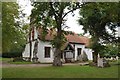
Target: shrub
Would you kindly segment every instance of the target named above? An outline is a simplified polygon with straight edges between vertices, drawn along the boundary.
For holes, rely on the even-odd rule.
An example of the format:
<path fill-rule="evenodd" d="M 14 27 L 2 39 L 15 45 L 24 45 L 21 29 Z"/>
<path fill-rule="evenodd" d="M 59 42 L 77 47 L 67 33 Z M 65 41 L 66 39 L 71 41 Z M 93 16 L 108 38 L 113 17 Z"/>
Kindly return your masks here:
<path fill-rule="evenodd" d="M 91 62 L 89 62 L 89 66 L 97 66 L 97 63 Z"/>
<path fill-rule="evenodd" d="M 88 61 L 88 57 L 86 53 L 83 51 L 82 60 L 84 61 Z"/>
<path fill-rule="evenodd" d="M 21 57 L 22 56 L 22 52 L 6 52 L 8 53 L 4 53 L 3 52 L 2 57 L 9 58 Z"/>
<path fill-rule="evenodd" d="M 18 61 L 23 61 L 23 58 L 21 57 L 15 57 L 14 59 L 13 57 L 13 62 Z"/>
<path fill-rule="evenodd" d="M 88 57 L 86 53 L 84 51 L 83 54 L 79 55 L 77 60 L 81 62 L 85 62 L 88 61 Z"/>

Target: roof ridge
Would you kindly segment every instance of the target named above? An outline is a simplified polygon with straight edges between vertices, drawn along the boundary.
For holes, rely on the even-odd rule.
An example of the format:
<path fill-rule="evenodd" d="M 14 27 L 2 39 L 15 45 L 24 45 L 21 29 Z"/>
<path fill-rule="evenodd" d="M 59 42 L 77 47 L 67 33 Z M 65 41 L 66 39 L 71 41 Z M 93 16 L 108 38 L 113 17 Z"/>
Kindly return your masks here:
<path fill-rule="evenodd" d="M 72 32 L 74 34 L 65 34 L 65 36 L 68 42 L 76 43 L 80 43 L 85 44 L 89 43 L 89 39 L 88 41 L 89 38 L 85 36 L 80 36 L 76 33 L 72 31 L 68 31 L 68 32 Z M 45 36 L 45 40 L 49 40 L 47 41 L 53 40 L 54 36 L 53 35 L 57 33 L 55 33 L 50 35 L 51 31 L 52 30 L 48 29 L 48 34 Z M 41 34 L 42 30 L 39 29 L 39 34 Z M 56 31 L 55 30 L 55 32 L 56 32 Z M 66 30 L 66 32 L 67 32 L 67 31 Z"/>

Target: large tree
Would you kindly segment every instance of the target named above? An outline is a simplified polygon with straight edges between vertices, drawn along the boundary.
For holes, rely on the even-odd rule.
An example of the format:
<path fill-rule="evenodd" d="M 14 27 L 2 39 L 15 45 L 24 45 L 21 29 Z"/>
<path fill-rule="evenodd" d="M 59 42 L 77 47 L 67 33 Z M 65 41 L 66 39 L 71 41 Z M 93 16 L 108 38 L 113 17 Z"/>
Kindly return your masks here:
<path fill-rule="evenodd" d="M 25 43 L 25 39 L 24 32 L 22 28 L 22 27 L 21 23 L 22 24 L 20 20 L 20 17 L 23 17 L 19 15 L 21 12 L 19 9 L 20 9 L 19 5 L 15 2 L 2 2 L 2 51 L 3 53 L 7 53 L 13 51 L 18 51 L 18 49 L 21 53 L 21 49 L 19 48 L 22 48 Z"/>
<path fill-rule="evenodd" d="M 56 29 L 57 33 L 55 36 L 53 41 L 52 42 L 53 47 L 55 47 L 54 58 L 53 65 L 56 66 L 60 66 L 62 65 L 61 60 L 61 48 L 63 45 L 65 41 L 64 34 L 63 35 L 64 31 L 63 30 L 62 31 L 63 27 L 67 27 L 65 25 L 66 17 L 69 13 L 73 13 L 76 9 L 78 9 L 83 5 L 85 4 L 81 4 L 77 2 L 78 3 L 74 2 L 34 2 L 33 5 L 34 7 L 32 11 L 31 18 L 32 22 L 31 20 L 31 24 L 34 24 L 36 26 L 42 26 L 43 30 L 44 30 L 43 33 L 43 38 L 47 33 L 47 28 L 49 27 L 53 29 Z"/>
<path fill-rule="evenodd" d="M 1 17 L 2 13 L 2 9 L 1 11 L 2 4 L 0 0 L 0 54 L 1 56 L 2 50 L 2 26 L 1 28 L 2 24 L 1 23 L 2 23 L 1 19 L 2 15 Z"/>
<path fill-rule="evenodd" d="M 92 2 L 94 3 L 90 3 L 86 5 L 80 9 L 80 15 L 83 17 L 80 17 L 79 21 L 80 25 L 81 25 L 85 26 L 83 28 L 85 32 L 86 33 L 90 33 L 90 34 L 92 37 L 92 42 L 91 46 L 92 44 L 91 48 L 94 50 L 93 55 L 93 62 L 97 63 L 97 56 L 99 52 L 103 49 L 103 45 L 101 44 L 105 43 L 103 44 L 115 42 L 117 43 L 117 39 L 116 35 L 117 29 L 116 29 L 119 24 L 118 25 L 119 21 L 119 17 L 118 14 L 120 14 L 120 10 L 119 8 L 120 4 L 118 3 L 98 3 Z"/>
<path fill-rule="evenodd" d="M 117 46 L 117 44 L 113 44 L 109 43 L 110 44 L 106 44 L 105 49 L 101 50 L 101 55 L 107 57 L 114 57 L 119 56 L 118 44 Z"/>

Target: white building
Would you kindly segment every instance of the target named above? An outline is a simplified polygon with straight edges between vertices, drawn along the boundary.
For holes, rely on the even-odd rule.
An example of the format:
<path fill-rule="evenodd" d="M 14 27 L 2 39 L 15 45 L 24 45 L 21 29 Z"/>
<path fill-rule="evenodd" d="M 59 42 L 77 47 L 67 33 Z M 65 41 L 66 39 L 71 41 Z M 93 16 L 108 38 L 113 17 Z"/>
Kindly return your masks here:
<path fill-rule="evenodd" d="M 81 37 L 74 33 L 72 34 L 65 35 L 66 39 L 67 39 L 67 43 L 63 46 L 63 53 L 61 53 L 61 60 L 65 61 L 66 62 L 76 61 L 78 60 L 78 56 L 79 56 L 84 53 L 87 55 L 88 59 L 89 60 L 93 60 L 92 55 L 92 50 L 88 48 L 87 48 L 89 44 L 89 39 L 86 37 Z M 39 62 L 44 63 L 52 63 L 54 58 L 54 50 L 55 50 L 50 43 L 50 42 L 53 38 L 53 36 L 54 32 L 53 32 L 50 30 L 49 30 L 47 35 L 45 37 L 45 41 L 42 41 L 41 39 L 42 29 L 38 29 L 34 28 L 33 29 L 31 32 L 31 33 L 33 36 L 31 37 L 32 45 L 32 59 L 34 56 L 34 49 L 36 40 L 38 41 L 37 50 L 36 48 L 37 52 L 37 54 L 36 55 L 38 59 Z M 25 58 L 29 58 L 30 56 L 30 44 L 28 40 L 28 44 L 27 42 L 24 52 L 22 54 L 24 59 Z"/>

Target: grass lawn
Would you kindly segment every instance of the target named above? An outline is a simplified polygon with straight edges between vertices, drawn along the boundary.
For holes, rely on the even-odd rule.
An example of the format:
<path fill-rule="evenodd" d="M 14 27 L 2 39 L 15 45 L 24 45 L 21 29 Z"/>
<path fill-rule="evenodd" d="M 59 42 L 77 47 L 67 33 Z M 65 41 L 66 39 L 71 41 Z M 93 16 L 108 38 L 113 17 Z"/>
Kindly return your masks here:
<path fill-rule="evenodd" d="M 23 68 L 19 67 L 3 68 L 3 72 L 2 74 L 3 78 L 117 78 L 118 76 L 118 67 L 116 66 L 112 66 L 108 68 L 99 68 L 87 66 L 79 66 L 74 65 L 70 66 L 56 67 L 50 66 L 52 67 L 21 67 Z"/>
<path fill-rule="evenodd" d="M 21 61 L 17 61 L 15 62 L 8 62 L 11 64 L 32 64 L 32 62 L 24 62 L 26 61 L 19 62 Z"/>
<path fill-rule="evenodd" d="M 0 58 L 0 61 L 7 62 L 11 60 L 11 58 Z"/>
<path fill-rule="evenodd" d="M 14 64 L 32 64 L 32 62 L 21 61 L 17 61 L 13 62 L 12 59 L 13 58 L 0 58 L 0 61 L 7 63 Z"/>
<path fill-rule="evenodd" d="M 118 65 L 115 64 L 118 62 L 111 62 L 110 65 L 111 63 L 111 67 L 103 68 L 91 67 L 87 65 L 87 66 L 71 65 L 68 66 L 68 65 L 60 67 L 55 67 L 51 66 L 47 67 L 28 67 L 30 66 L 26 67 L 10 67 L 2 68 L 2 77 L 5 78 L 118 78 Z"/>

